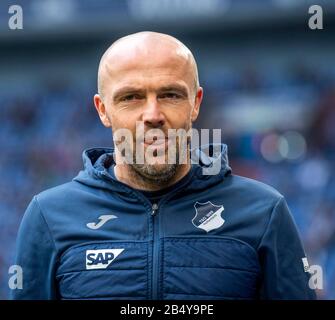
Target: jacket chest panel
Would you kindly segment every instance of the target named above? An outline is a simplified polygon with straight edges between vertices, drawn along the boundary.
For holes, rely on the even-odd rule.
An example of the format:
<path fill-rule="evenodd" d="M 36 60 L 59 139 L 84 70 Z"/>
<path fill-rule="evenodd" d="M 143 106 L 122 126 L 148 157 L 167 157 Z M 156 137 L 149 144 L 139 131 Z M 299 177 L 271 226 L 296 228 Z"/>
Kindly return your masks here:
<path fill-rule="evenodd" d="M 256 298 L 257 286 L 260 272 L 256 253 L 246 244 L 238 240 L 221 237 L 170 237 L 158 239 L 157 257 L 153 255 L 154 240 L 144 241 L 106 241 L 82 244 L 70 248 L 61 257 L 56 277 L 60 296 L 64 299 L 222 299 L 251 299 Z"/>

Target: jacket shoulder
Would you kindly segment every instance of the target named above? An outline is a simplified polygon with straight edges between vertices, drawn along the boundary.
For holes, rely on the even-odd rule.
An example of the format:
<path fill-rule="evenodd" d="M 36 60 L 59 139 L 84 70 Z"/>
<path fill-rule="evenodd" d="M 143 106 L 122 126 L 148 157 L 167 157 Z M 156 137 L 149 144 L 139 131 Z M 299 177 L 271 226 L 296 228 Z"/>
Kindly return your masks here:
<path fill-rule="evenodd" d="M 39 204 L 43 205 L 46 204 L 52 203 L 56 203 L 60 201 L 63 202 L 67 200 L 73 199 L 76 193 L 80 192 L 80 188 L 81 188 L 77 182 L 73 181 L 69 181 L 69 182 L 64 183 L 54 187 L 49 188 L 39 193 L 35 196 Z"/>
<path fill-rule="evenodd" d="M 238 190 L 241 196 L 246 196 L 251 198 L 255 200 L 258 199 L 264 202 L 277 202 L 284 197 L 278 190 L 271 186 L 267 184 L 254 179 L 248 178 L 243 176 L 235 175 L 231 175 L 231 187 Z"/>

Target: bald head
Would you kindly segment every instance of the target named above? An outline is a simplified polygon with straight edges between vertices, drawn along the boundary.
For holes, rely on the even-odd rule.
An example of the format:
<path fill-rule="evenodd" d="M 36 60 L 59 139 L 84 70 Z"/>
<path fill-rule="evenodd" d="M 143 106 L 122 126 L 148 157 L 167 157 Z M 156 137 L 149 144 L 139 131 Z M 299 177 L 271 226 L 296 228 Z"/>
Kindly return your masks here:
<path fill-rule="evenodd" d="M 120 76 L 118 71 L 142 68 L 146 70 L 154 64 L 163 66 L 167 64 L 174 66 L 188 77 L 192 83 L 195 94 L 199 86 L 198 72 L 196 62 L 192 53 L 184 44 L 177 39 L 169 35 L 160 33 L 146 31 L 129 35 L 119 39 L 112 44 L 105 52 L 100 61 L 98 73 L 98 92 L 101 97 L 105 97 L 106 85 L 115 75 Z"/>

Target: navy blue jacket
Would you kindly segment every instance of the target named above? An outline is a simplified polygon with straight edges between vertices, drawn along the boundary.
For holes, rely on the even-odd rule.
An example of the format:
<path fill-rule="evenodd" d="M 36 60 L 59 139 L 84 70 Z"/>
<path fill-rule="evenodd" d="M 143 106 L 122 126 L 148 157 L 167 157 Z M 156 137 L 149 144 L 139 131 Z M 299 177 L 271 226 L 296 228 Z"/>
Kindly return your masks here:
<path fill-rule="evenodd" d="M 23 289 L 11 290 L 11 298 L 16 299 L 315 299 L 315 292 L 308 287 L 309 274 L 305 272 L 302 260 L 305 255 L 296 227 L 283 196 L 271 187 L 254 180 L 232 174 L 227 159 L 227 147 L 223 145 L 220 157 L 206 157 L 202 152 L 200 164 L 193 164 L 189 173 L 156 203 L 152 203 L 144 194 L 116 180 L 111 173 L 114 164 L 112 156 L 113 149 L 97 148 L 84 151 L 83 156 L 85 168 L 70 182 L 45 191 L 35 196 L 27 208 L 18 233 L 16 263 L 23 267 Z M 215 161 L 221 161 L 221 169 L 218 175 L 203 175 L 203 166 L 213 165 Z"/>

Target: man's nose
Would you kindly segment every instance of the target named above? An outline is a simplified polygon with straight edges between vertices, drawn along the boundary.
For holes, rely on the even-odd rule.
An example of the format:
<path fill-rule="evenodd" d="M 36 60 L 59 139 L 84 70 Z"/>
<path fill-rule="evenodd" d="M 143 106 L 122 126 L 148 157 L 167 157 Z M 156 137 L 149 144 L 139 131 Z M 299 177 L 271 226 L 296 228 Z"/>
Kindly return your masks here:
<path fill-rule="evenodd" d="M 156 128 L 163 126 L 165 123 L 165 117 L 163 113 L 162 113 L 158 102 L 156 98 L 157 97 L 149 99 L 148 100 L 146 104 L 145 109 L 143 113 L 143 121 L 145 126 Z"/>

